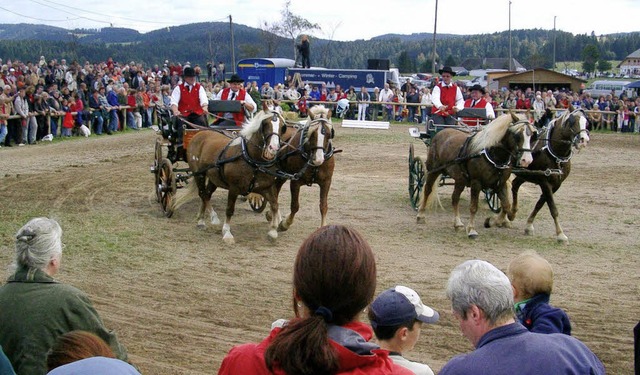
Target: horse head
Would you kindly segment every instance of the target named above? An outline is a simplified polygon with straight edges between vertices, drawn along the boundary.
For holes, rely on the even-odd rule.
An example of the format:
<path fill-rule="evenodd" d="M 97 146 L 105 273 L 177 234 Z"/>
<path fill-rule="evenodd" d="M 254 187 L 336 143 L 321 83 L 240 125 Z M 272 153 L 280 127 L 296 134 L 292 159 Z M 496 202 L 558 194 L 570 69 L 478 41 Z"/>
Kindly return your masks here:
<path fill-rule="evenodd" d="M 250 122 L 245 124 L 240 134 L 247 139 L 249 143 L 262 148 L 261 157 L 266 160 L 273 160 L 276 156 L 280 147 L 280 140 L 281 136 L 286 130 L 286 124 L 281 114 L 276 110 L 271 110 L 266 102 L 263 102 L 263 107 L 253 118 Z M 255 139 L 256 137 L 262 137 L 257 142 Z"/>
<path fill-rule="evenodd" d="M 306 130 L 303 142 L 304 151 L 308 156 L 308 163 L 313 166 L 318 166 L 322 165 L 327 157 L 331 152 L 331 140 L 334 136 L 334 130 L 331 121 L 331 110 L 321 105 L 312 107 L 309 111 L 309 117 L 306 125 Z"/>
<path fill-rule="evenodd" d="M 572 142 L 573 146 L 579 149 L 586 147 L 590 140 L 589 132 L 587 128 L 588 122 L 587 116 L 583 110 L 579 108 L 577 110 L 570 106 L 569 112 L 560 118 L 562 128 L 571 132 Z"/>
<path fill-rule="evenodd" d="M 510 113 L 499 116 L 473 137 L 470 147 L 471 153 L 479 152 L 480 150 L 498 146 L 509 153 L 510 157 L 517 156 L 517 164 L 523 167 L 527 167 L 533 160 L 531 146 L 537 136 L 537 130 L 529 121 L 525 115 L 517 115 L 510 111 Z"/>

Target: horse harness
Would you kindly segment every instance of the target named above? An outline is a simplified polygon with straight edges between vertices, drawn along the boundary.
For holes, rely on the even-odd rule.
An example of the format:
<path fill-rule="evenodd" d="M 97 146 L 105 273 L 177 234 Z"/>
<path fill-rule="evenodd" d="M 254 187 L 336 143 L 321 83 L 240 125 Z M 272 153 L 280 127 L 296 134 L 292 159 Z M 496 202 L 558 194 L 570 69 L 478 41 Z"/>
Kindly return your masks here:
<path fill-rule="evenodd" d="M 276 177 L 297 181 L 304 175 L 309 167 L 311 167 L 312 175 L 310 181 L 305 183 L 307 186 L 311 186 L 317 179 L 317 177 L 320 166 L 312 166 L 310 156 L 315 150 L 322 149 L 324 152 L 325 161 L 331 158 L 333 154 L 341 151 L 336 151 L 329 140 L 329 149 L 325 151 L 323 147 L 316 146 L 311 148 L 307 154 L 304 149 L 306 133 L 308 132 L 309 126 L 298 127 L 296 134 L 300 139 L 298 146 L 297 148 L 292 147 L 290 143 L 284 143 L 289 147 L 294 149 L 277 158 L 279 162 L 284 161 L 290 157 L 296 155 L 300 155 L 306 162 L 300 170 L 294 173 L 288 173 L 279 169 L 275 172 L 280 175 Z M 317 131 L 322 131 L 325 135 L 324 126 L 321 125 L 321 128 Z"/>
<path fill-rule="evenodd" d="M 509 155 L 508 159 L 504 163 L 500 163 L 493 158 L 486 147 L 474 154 L 468 155 L 467 154 L 470 142 L 478 133 L 474 133 L 466 139 L 458 154 L 458 157 L 451 161 L 433 170 L 427 172 L 428 174 L 435 173 L 447 168 L 452 165 L 459 164 L 466 182 L 469 182 L 470 176 L 467 165 L 467 161 L 480 157 L 484 157 L 491 165 L 498 170 L 500 180 L 505 170 L 511 168 L 513 153 L 507 150 Z M 521 120 L 511 124 L 510 126 L 514 126 L 520 123 L 529 123 L 525 120 Z M 532 149 L 522 149 L 517 150 L 521 153 L 528 151 L 532 153 Z M 497 148 L 505 148 L 502 146 L 493 146 Z"/>

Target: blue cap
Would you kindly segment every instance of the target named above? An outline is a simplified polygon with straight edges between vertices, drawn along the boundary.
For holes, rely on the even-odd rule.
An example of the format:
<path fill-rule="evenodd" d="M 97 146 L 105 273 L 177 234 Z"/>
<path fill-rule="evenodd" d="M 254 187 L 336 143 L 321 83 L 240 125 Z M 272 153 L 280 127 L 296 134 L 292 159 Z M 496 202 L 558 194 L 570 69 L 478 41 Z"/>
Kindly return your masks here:
<path fill-rule="evenodd" d="M 378 326 L 395 326 L 411 320 L 416 319 L 425 323 L 436 323 L 439 318 L 438 312 L 427 306 L 422 303 L 420 298 L 414 290 L 404 286 L 397 286 L 383 292 L 375 299 L 370 308 L 375 318 L 371 321 L 371 325 L 375 328 Z"/>

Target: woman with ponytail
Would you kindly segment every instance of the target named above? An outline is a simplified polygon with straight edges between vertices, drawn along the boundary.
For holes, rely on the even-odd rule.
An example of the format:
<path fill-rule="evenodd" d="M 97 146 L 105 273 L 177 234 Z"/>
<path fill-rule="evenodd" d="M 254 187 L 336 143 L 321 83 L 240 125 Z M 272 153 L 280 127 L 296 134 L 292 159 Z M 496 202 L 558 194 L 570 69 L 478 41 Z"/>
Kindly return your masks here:
<path fill-rule="evenodd" d="M 413 374 L 404 368 L 394 365 L 387 352 L 370 342 L 373 333 L 370 327 L 360 321 L 360 314 L 371 301 L 375 293 L 376 281 L 376 267 L 373 253 L 367 242 L 356 230 L 340 225 L 320 227 L 304 241 L 299 250 L 294 264 L 293 289 L 293 307 L 295 318 L 272 329 L 270 336 L 258 344 L 246 344 L 234 347 L 224 359 L 218 375 L 243 374 L 276 374 L 280 375 L 335 374 Z"/>

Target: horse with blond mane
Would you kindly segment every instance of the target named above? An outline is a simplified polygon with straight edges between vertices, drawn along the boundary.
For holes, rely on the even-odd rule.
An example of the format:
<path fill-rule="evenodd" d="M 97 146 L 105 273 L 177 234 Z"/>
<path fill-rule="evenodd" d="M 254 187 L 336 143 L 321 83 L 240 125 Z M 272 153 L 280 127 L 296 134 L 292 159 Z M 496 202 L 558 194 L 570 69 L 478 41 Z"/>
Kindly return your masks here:
<path fill-rule="evenodd" d="M 264 102 L 262 110 L 256 114 L 251 121 L 244 124 L 239 136 L 231 139 L 225 132 L 213 131 L 200 131 L 192 138 L 187 150 L 187 161 L 196 183 L 190 184 L 188 193 L 179 199 L 176 205 L 183 203 L 195 194 L 196 188 L 201 199 L 201 204 L 197 219 L 199 228 L 206 225 L 204 218 L 206 212 L 210 210 L 210 220 L 213 225 L 221 225 L 217 214 L 210 204 L 211 195 L 219 187 L 228 189 L 226 217 L 222 227 L 223 240 L 231 245 L 235 241 L 231 231 L 230 222 L 235 209 L 235 203 L 238 196 L 255 192 L 261 194 L 269 202 L 274 218 L 271 222 L 268 237 L 274 241 L 277 237 L 277 223 L 275 219 L 278 208 L 278 197 L 274 177 L 277 152 L 280 147 L 280 139 L 286 128 L 284 120 L 278 112 L 270 110 Z"/>
<path fill-rule="evenodd" d="M 417 217 L 418 223 L 425 223 L 425 208 L 437 198 L 436 185 L 441 174 L 446 172 L 455 181 L 452 202 L 454 213 L 454 226 L 456 230 L 464 227 L 459 215 L 459 202 L 461 193 L 468 185 L 471 189 L 470 218 L 466 231 L 469 238 L 475 239 L 478 235 L 475 226 L 475 217 L 478 207 L 478 197 L 481 190 L 490 189 L 497 193 L 503 209 L 496 220 L 499 225 L 510 226 L 506 214 L 511 211 L 506 186 L 513 166 L 518 165 L 525 167 L 532 161 L 531 142 L 536 134 L 536 128 L 523 116 L 519 116 L 511 113 L 500 116 L 486 126 L 481 131 L 472 134 L 453 128 L 441 130 L 434 136 L 430 146 L 426 163 L 427 173 L 424 192 L 420 202 Z"/>

